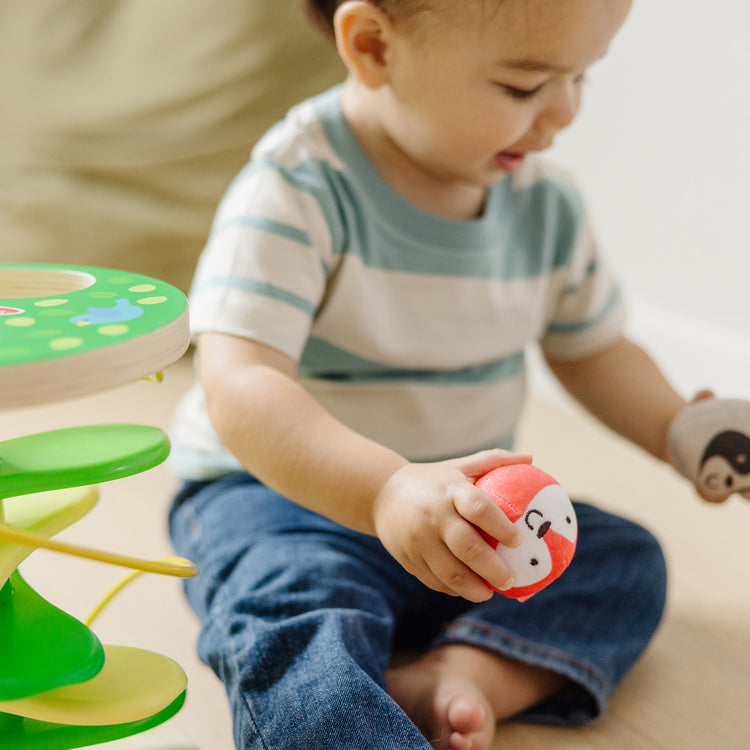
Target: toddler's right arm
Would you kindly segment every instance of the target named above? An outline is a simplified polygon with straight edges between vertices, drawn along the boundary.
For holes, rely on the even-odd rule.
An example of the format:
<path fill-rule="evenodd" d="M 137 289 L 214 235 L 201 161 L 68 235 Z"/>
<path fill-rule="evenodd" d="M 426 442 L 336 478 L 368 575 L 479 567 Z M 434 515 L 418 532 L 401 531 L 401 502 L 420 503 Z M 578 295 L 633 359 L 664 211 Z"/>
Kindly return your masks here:
<path fill-rule="evenodd" d="M 267 346 L 243 338 L 217 333 L 201 333 L 198 342 L 199 375 L 205 392 L 209 416 L 223 443 L 254 476 L 291 500 L 359 532 L 376 535 L 401 565 L 431 588 L 479 602 L 492 595 L 484 580 L 501 589 L 511 587 L 510 570 L 479 533 L 477 527 L 509 547 L 520 542 L 513 526 L 492 500 L 472 484 L 474 479 L 497 466 L 530 461 L 529 457 L 497 450 L 450 461 L 414 465 L 395 452 L 349 429 L 320 406 L 296 381 L 296 364 L 287 356 Z"/>

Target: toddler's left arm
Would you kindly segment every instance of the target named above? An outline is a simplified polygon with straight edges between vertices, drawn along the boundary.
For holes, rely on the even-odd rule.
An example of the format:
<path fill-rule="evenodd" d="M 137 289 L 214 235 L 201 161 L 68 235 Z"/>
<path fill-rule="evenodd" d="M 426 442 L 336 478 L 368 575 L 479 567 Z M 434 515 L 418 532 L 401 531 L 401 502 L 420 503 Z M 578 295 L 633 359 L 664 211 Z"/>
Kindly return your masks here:
<path fill-rule="evenodd" d="M 573 360 L 557 360 L 547 357 L 546 361 L 552 372 L 570 394 L 603 423 L 658 458 L 669 462 L 667 436 L 671 421 L 688 403 L 673 388 L 651 357 L 639 346 L 623 336 L 612 345 L 591 355 Z"/>
<path fill-rule="evenodd" d="M 675 457 L 674 426 L 681 427 L 689 403 L 676 392 L 654 361 L 642 348 L 624 336 L 609 347 L 592 355 L 574 360 L 557 360 L 547 357 L 547 364 L 560 382 L 578 401 L 603 423 L 657 457 L 673 465 L 679 471 L 688 476 L 682 467 L 679 457 Z M 702 498 L 715 502 L 723 500 L 731 494 L 732 489 L 714 491 L 710 496 L 695 477 L 689 476 Z M 674 421 L 678 414 L 683 414 L 680 420 Z M 672 426 L 672 438 L 670 450 L 670 430 Z"/>

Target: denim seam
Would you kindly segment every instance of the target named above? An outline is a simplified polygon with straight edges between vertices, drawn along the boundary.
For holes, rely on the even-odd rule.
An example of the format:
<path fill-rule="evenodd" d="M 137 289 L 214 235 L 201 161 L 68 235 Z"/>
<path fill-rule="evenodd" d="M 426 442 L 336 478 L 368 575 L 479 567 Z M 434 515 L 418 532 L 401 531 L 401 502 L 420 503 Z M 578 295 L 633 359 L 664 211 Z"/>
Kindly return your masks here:
<path fill-rule="evenodd" d="M 188 507 L 189 519 L 192 529 L 197 529 L 196 542 L 201 548 L 201 557 L 207 561 L 209 569 L 218 564 L 211 554 L 212 547 L 206 542 L 199 516 L 192 507 Z M 229 597 L 224 587 L 219 587 L 215 599 L 210 608 L 213 618 L 225 633 L 229 628 L 229 622 L 227 618 L 219 614 L 227 611 L 225 604 L 229 602 Z M 254 730 L 256 737 L 262 745 L 263 750 L 270 750 L 261 733 L 252 707 L 246 696 L 238 689 L 239 702 L 243 707 Z M 235 675 L 240 675 L 238 654 L 234 648 L 228 650 L 227 658 L 231 660 L 231 665 Z"/>
<path fill-rule="evenodd" d="M 589 691 L 595 699 L 600 714 L 604 712 L 606 705 L 606 699 L 612 692 L 612 687 L 599 671 L 590 664 L 570 657 L 565 652 L 530 641 L 502 628 L 482 623 L 464 622 L 447 626 L 441 635 L 433 641 L 432 648 L 450 644 L 461 644 L 474 645 L 518 660 L 532 665 L 552 670 L 570 678 Z"/>

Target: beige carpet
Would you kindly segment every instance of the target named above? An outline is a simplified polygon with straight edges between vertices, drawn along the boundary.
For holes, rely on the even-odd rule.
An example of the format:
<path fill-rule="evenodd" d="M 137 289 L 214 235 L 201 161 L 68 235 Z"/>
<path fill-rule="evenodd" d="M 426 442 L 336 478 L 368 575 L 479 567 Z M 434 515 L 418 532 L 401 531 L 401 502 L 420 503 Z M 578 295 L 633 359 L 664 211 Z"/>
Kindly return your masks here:
<path fill-rule="evenodd" d="M 536 463 L 557 478 L 572 496 L 592 499 L 646 524 L 663 540 L 672 579 L 666 618 L 650 649 L 626 679 L 607 716 L 593 726 L 574 730 L 511 724 L 501 728 L 494 747 L 511 750 L 750 750 L 750 725 L 746 718 L 750 692 L 750 543 L 750 503 L 734 499 L 721 508 L 705 505 L 669 470 L 604 431 L 578 410 L 538 397 L 528 407 L 521 440 L 523 448 L 534 453 Z M 188 701 L 172 724 L 204 750 L 232 750 L 230 718 L 220 683 L 193 653 L 198 624 L 183 599 L 178 581 L 148 575 L 132 585 L 96 620 L 95 629 L 104 642 L 138 646 L 164 653 L 180 663 L 189 676 Z M 174 484 L 165 465 L 141 475 L 102 485 L 99 506 L 60 538 L 155 558 L 171 552 L 165 530 L 165 509 Z M 168 427 L 171 410 L 192 376 L 188 360 L 168 369 L 164 384 L 139 383 L 109 393 L 60 404 L 8 412 L 0 419 L 0 439 L 71 425 L 123 421 Z M 53 602 L 82 619 L 121 574 L 121 570 L 38 550 L 22 566 L 32 585 Z"/>

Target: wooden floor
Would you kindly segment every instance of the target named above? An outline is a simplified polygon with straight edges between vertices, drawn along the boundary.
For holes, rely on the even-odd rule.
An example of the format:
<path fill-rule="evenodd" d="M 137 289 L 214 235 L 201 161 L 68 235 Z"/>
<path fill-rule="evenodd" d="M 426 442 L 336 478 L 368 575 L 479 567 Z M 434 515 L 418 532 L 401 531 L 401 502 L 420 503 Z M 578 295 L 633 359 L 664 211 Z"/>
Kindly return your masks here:
<path fill-rule="evenodd" d="M 536 464 L 555 476 L 572 496 L 590 499 L 647 524 L 661 539 L 668 558 L 671 582 L 667 615 L 647 654 L 626 678 L 606 717 L 586 729 L 561 729 L 518 724 L 502 726 L 494 748 L 502 750 L 750 750 L 750 721 L 746 718 L 750 694 L 750 503 L 734 499 L 721 508 L 705 505 L 671 472 L 604 431 L 579 411 L 539 398 L 529 404 L 521 438 L 522 447 L 533 452 Z M 99 618 L 94 628 L 104 641 L 151 649 L 175 658 L 189 674 L 189 693 L 185 708 L 171 721 L 175 728 L 191 737 L 202 750 L 232 750 L 230 720 L 221 685 L 193 654 L 198 627 L 176 580 L 149 576 L 132 585 Z M 171 552 L 165 530 L 165 509 L 174 483 L 165 465 L 144 474 L 101 486 L 100 506 L 60 537 L 131 554 L 157 557 Z M 173 405 L 192 377 L 188 360 L 168 369 L 164 384 L 139 383 L 108 393 L 61 404 L 3 413 L 0 423 L 0 439 L 71 425 L 104 422 L 134 422 L 167 427 Z M 82 619 L 121 575 L 121 570 L 37 550 L 23 565 L 23 572 L 43 595 Z"/>

